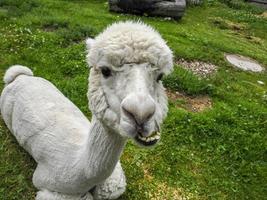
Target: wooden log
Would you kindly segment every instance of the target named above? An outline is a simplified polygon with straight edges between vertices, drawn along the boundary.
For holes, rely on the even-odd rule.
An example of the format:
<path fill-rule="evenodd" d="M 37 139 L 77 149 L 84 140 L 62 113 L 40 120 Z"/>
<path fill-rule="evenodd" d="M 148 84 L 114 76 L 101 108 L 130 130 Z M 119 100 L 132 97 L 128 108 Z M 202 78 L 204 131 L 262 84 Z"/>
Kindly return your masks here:
<path fill-rule="evenodd" d="M 173 2 L 161 1 L 163 2 L 155 3 L 153 9 L 150 11 L 148 11 L 148 15 L 154 16 L 158 16 L 171 17 L 175 19 L 179 19 L 183 16 L 186 6 L 186 5 L 185 1 L 179 1 Z"/>
<path fill-rule="evenodd" d="M 265 9 L 267 9 L 267 0 L 248 0 L 249 2 L 250 3 Z"/>
<path fill-rule="evenodd" d="M 180 19 L 183 15 L 185 10 L 186 4 L 185 0 L 164 0 L 166 1 L 160 0 L 109 0 L 109 7 L 110 11 L 126 13 L 139 14 L 146 14 L 152 16 L 156 16 L 171 17 L 175 19 Z"/>

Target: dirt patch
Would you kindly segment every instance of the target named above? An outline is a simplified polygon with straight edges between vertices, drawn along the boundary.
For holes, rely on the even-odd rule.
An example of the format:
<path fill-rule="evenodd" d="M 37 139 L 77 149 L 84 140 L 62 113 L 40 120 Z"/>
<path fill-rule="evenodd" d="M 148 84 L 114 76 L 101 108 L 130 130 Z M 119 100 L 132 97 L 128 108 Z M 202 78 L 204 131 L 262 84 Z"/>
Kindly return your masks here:
<path fill-rule="evenodd" d="M 201 112 L 212 107 L 212 102 L 210 97 L 206 96 L 188 96 L 184 94 L 178 92 L 167 90 L 166 93 L 170 100 L 174 102 L 176 107 L 178 108 L 182 108 L 190 112 Z"/>
<path fill-rule="evenodd" d="M 263 42 L 263 40 L 261 38 L 249 35 L 245 35 L 244 37 L 252 42 L 259 44 L 262 44 Z"/>
<path fill-rule="evenodd" d="M 177 64 L 181 66 L 186 69 L 190 70 L 191 71 L 196 75 L 202 77 L 206 77 L 210 75 L 215 73 L 216 72 L 218 68 L 217 66 L 210 63 L 207 63 L 199 61 L 187 61 L 183 59 L 180 59 L 176 61 L 176 65 Z"/>
<path fill-rule="evenodd" d="M 153 193 L 151 192 L 149 192 L 149 199 L 152 200 L 166 200 L 170 199 L 175 200 L 186 200 L 190 198 L 185 197 L 182 195 L 182 191 L 177 188 L 171 187 L 167 185 L 167 184 L 163 182 L 164 183 L 159 183 L 158 182 L 157 187 Z"/>
<path fill-rule="evenodd" d="M 267 18 L 267 11 L 266 11 L 261 14 L 261 15 L 263 18 Z"/>
<path fill-rule="evenodd" d="M 47 25 L 48 26 L 44 26 L 42 29 L 43 31 L 48 32 L 53 32 L 57 30 L 58 28 L 58 27 Z"/>
<path fill-rule="evenodd" d="M 153 177 L 150 172 L 149 169 L 144 167 L 143 172 L 144 170 L 144 178 L 149 181 L 152 181 Z"/>
<path fill-rule="evenodd" d="M 46 23 L 42 26 L 42 30 L 48 32 L 52 32 L 56 31 L 61 28 L 68 28 L 68 23 L 66 22 L 59 22 L 54 21 Z"/>
<path fill-rule="evenodd" d="M 232 34 L 237 35 L 239 37 L 245 38 L 246 39 L 250 41 L 251 42 L 262 45 L 264 41 L 264 40 L 258 37 L 250 35 L 244 32 L 236 32 L 232 31 Z"/>
<path fill-rule="evenodd" d="M 250 35 L 245 31 L 247 28 L 247 24 L 243 23 L 231 22 L 233 21 L 226 20 L 219 17 L 218 18 L 212 19 L 210 19 L 215 26 L 221 29 L 225 29 L 230 30 L 231 33 L 242 37 L 247 39 L 254 43 L 261 44 L 263 43 L 263 40 L 261 38 L 253 36 L 254 35 Z M 267 13 L 265 14 L 263 13 L 262 15 L 258 15 L 258 17 L 267 17 Z"/>
<path fill-rule="evenodd" d="M 222 29 L 227 29 L 236 31 L 245 30 L 246 28 L 246 24 L 241 23 L 233 22 L 232 21 L 223 19 L 219 17 L 215 18 L 215 19 L 213 18 L 211 19 L 213 24 L 219 28 Z"/>
<path fill-rule="evenodd" d="M 145 165 L 142 166 L 144 174 L 144 179 L 150 183 L 153 182 L 155 186 L 156 187 L 151 187 L 151 189 L 148 193 L 149 199 L 152 200 L 170 200 L 168 199 L 177 200 L 186 200 L 191 199 L 188 197 L 193 197 L 193 195 L 191 194 L 185 194 L 190 196 L 185 196 L 183 191 L 182 189 L 169 186 L 166 182 L 158 182 L 151 174 L 149 170 L 149 167 Z"/>

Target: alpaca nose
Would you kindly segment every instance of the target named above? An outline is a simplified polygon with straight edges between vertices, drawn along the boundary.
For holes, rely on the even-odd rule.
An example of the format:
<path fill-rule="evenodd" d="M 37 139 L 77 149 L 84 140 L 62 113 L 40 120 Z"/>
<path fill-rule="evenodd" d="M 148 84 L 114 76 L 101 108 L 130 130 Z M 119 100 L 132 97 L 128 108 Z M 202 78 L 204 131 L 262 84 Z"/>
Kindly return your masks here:
<path fill-rule="evenodd" d="M 155 111 L 155 105 L 154 101 L 150 95 L 136 94 L 129 94 L 122 102 L 122 109 L 125 115 L 126 115 L 130 118 L 133 118 L 137 124 L 137 125 L 141 126 L 146 122 L 154 115 Z"/>

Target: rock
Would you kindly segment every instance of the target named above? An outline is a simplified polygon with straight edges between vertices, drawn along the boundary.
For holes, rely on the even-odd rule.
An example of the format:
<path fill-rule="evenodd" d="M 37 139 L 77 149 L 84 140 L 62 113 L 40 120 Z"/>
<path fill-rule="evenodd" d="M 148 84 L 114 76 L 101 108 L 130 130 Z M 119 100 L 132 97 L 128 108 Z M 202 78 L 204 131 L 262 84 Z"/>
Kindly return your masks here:
<path fill-rule="evenodd" d="M 231 64 L 236 67 L 245 71 L 260 72 L 264 70 L 264 69 L 259 63 L 254 60 L 250 58 L 239 55 L 231 54 L 225 54 L 225 59 Z"/>
<path fill-rule="evenodd" d="M 199 5 L 203 3 L 203 0 L 186 0 L 186 4 L 189 5 Z"/>
<path fill-rule="evenodd" d="M 160 0 L 109 0 L 109 7 L 110 11 L 126 13 L 138 14 L 142 15 L 145 14 L 151 16 L 155 16 L 170 17 L 175 19 L 179 19 L 183 16 L 185 9 L 186 5 L 186 1 L 184 0 L 164 0 L 166 1 Z"/>
<path fill-rule="evenodd" d="M 250 1 L 250 3 L 263 8 L 263 9 L 267 9 L 267 0 L 248 0 L 249 3 Z"/>

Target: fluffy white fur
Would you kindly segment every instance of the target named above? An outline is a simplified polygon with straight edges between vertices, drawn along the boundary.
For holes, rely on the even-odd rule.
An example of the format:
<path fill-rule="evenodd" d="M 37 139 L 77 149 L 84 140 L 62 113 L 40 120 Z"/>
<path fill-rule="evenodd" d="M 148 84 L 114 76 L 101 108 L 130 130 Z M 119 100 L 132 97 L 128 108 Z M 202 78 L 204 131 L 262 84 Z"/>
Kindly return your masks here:
<path fill-rule="evenodd" d="M 8 69 L 4 78 L 6 85 L 1 95 L 0 104 L 1 113 L 7 126 L 16 138 L 19 144 L 29 152 L 38 164 L 33 176 L 33 183 L 39 191 L 36 196 L 36 200 L 71 200 L 114 199 L 118 197 L 125 191 L 126 183 L 125 176 L 120 164 L 119 159 L 128 137 L 138 142 L 137 136 L 150 137 L 155 131 L 159 131 L 161 124 L 167 113 L 167 99 L 161 81 L 157 79 L 161 73 L 169 73 L 172 69 L 172 53 L 158 33 L 148 26 L 141 23 L 123 22 L 110 26 L 94 40 L 87 39 L 88 59 L 89 65 L 92 66 L 89 79 L 89 90 L 88 95 L 90 108 L 93 114 L 91 124 L 75 105 L 71 102 L 51 83 L 39 77 L 34 77 L 28 68 L 21 66 L 14 66 Z M 103 68 L 109 68 L 110 76 L 106 77 L 103 73 Z"/>
<path fill-rule="evenodd" d="M 124 174 L 118 160 L 126 139 L 120 137 L 114 137 L 109 140 L 110 136 L 102 127 L 100 123 L 93 120 L 91 124 L 74 104 L 67 99 L 56 87 L 49 82 L 41 78 L 31 76 L 30 70 L 25 67 L 16 65 L 8 69 L 5 76 L 9 81 L 13 77 L 17 77 L 9 84 L 7 84 L 2 93 L 0 103 L 1 113 L 7 126 L 16 138 L 21 146 L 25 148 L 32 156 L 38 164 L 33 176 L 33 184 L 41 191 L 37 193 L 36 200 L 73 200 L 84 199 L 88 200 L 92 198 L 88 191 L 93 187 L 97 185 L 95 192 L 94 198 L 98 200 L 98 196 L 112 196 L 113 191 L 117 194 L 118 190 L 123 193 L 126 185 Z M 115 167 L 114 174 L 112 172 Z"/>
<path fill-rule="evenodd" d="M 93 42 L 91 38 L 87 40 L 87 46 L 91 50 L 87 57 L 90 66 L 111 65 L 115 67 L 120 67 L 127 63 L 148 63 L 161 69 L 168 74 L 172 70 L 173 64 L 172 57 L 172 53 L 166 43 L 161 37 L 153 28 L 142 23 L 141 22 L 137 23 L 129 21 L 123 23 L 121 22 L 113 24 L 110 26 L 102 33 L 97 36 Z"/>
<path fill-rule="evenodd" d="M 14 65 L 13 67 L 8 70 L 5 74 L 3 79 L 6 85 L 7 84 L 8 84 L 12 82 L 17 76 L 22 74 L 30 76 L 34 76 L 33 75 L 32 71 L 28 68 L 23 66 L 18 65 Z"/>

